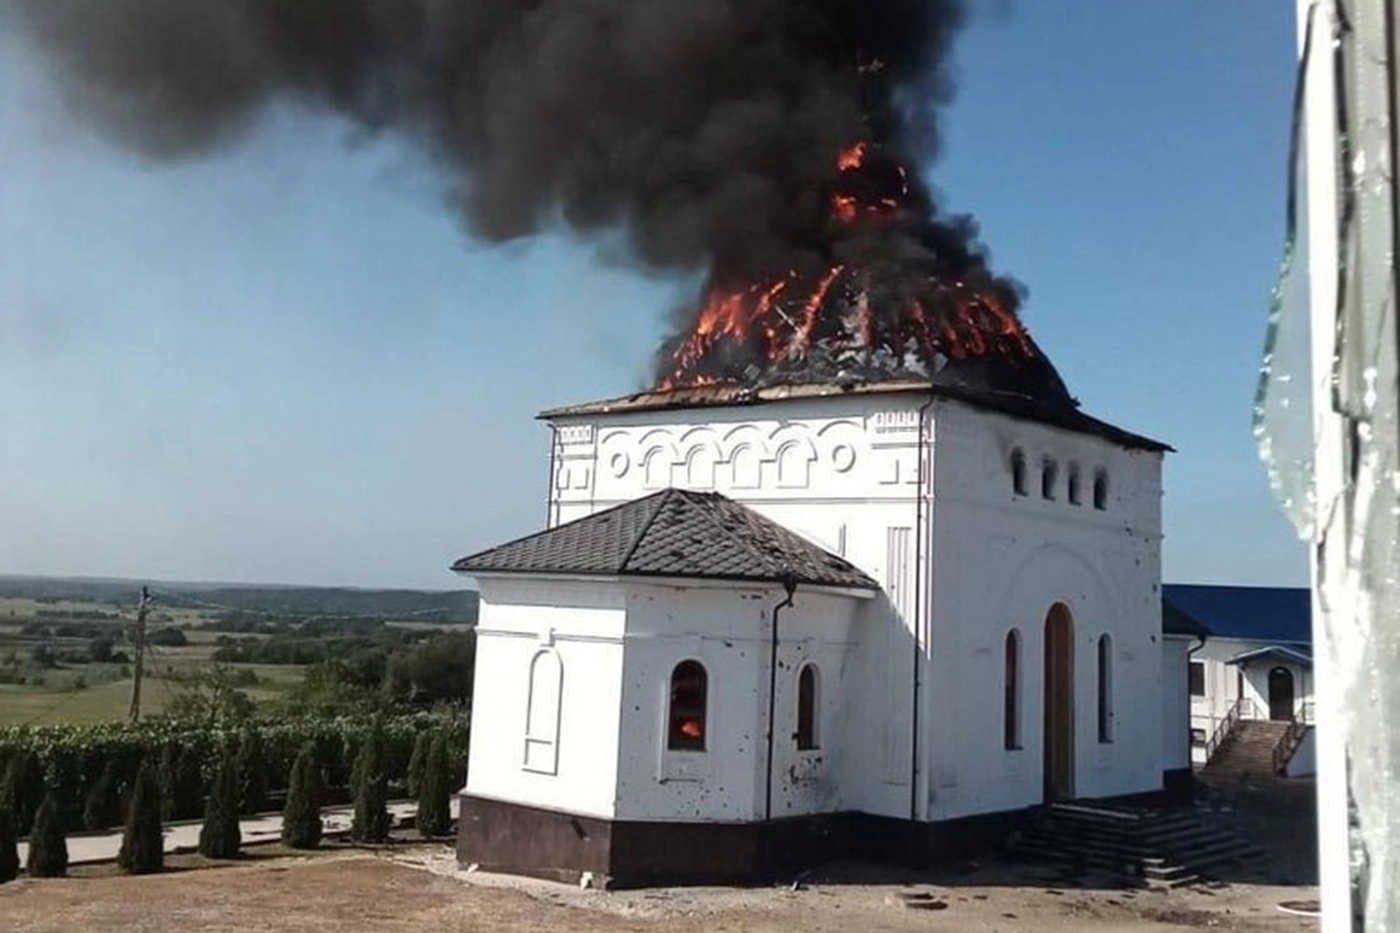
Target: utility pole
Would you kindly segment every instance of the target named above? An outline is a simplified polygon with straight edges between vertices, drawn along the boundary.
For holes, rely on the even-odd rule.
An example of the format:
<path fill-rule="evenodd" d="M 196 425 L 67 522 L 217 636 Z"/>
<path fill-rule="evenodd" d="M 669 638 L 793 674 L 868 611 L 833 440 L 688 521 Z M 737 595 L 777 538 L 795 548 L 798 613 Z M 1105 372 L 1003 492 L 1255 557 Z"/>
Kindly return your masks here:
<path fill-rule="evenodd" d="M 133 723 L 139 720 L 146 642 L 146 627 L 149 605 L 151 600 L 148 587 L 143 585 L 137 612 L 137 617 L 132 632 L 132 640 L 134 651 L 134 674 L 129 713 L 129 718 Z"/>

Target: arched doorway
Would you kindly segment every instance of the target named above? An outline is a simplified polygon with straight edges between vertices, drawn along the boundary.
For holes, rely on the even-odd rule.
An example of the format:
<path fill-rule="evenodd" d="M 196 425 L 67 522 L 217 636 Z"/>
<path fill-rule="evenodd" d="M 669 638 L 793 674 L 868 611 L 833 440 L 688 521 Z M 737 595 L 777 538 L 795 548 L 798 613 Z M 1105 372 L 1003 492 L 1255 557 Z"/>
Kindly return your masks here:
<path fill-rule="evenodd" d="M 1044 799 L 1048 802 L 1074 797 L 1074 640 L 1072 615 L 1064 604 L 1057 603 L 1050 609 L 1045 622 L 1044 652 L 1043 745 L 1043 775 Z"/>
<path fill-rule="evenodd" d="M 1269 718 L 1274 721 L 1289 721 L 1293 718 L 1294 702 L 1294 679 L 1290 669 L 1280 666 L 1272 668 L 1268 675 L 1268 690 L 1270 714 Z"/>

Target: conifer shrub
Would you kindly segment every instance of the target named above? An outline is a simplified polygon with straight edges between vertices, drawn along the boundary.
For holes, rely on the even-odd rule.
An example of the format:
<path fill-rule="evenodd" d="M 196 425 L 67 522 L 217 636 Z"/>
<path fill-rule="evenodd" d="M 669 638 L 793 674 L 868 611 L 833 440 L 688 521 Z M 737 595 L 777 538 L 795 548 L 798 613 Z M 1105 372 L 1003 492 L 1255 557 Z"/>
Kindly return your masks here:
<path fill-rule="evenodd" d="M 241 833 L 239 823 L 239 791 L 237 770 L 233 755 L 228 749 L 221 755 L 215 779 L 206 803 L 204 821 L 199 835 L 198 852 L 207 858 L 222 859 L 232 859 L 237 857 L 241 843 Z"/>
<path fill-rule="evenodd" d="M 161 748 L 158 762 L 156 779 L 161 790 L 162 808 L 162 818 L 167 821 L 178 819 L 177 808 L 177 801 L 180 782 L 179 763 L 180 750 L 175 743 L 167 743 Z"/>
<path fill-rule="evenodd" d="M 62 816 L 55 796 L 50 793 L 45 795 L 36 815 L 30 835 L 26 871 L 32 877 L 52 878 L 66 876 L 69 858 L 63 829 Z"/>
<path fill-rule="evenodd" d="M 32 824 L 46 791 L 44 771 L 37 756 L 32 751 L 25 751 L 13 757 L 10 761 L 0 788 L 0 807 L 9 811 L 13 827 L 17 833 L 27 830 Z"/>
<path fill-rule="evenodd" d="M 162 800 L 161 789 L 152 768 L 143 761 L 134 784 L 128 803 L 124 833 L 117 861 L 120 869 L 129 874 L 152 873 L 163 869 Z"/>
<path fill-rule="evenodd" d="M 432 733 L 428 730 L 423 730 L 418 732 L 415 738 L 406 776 L 406 783 L 409 796 L 416 798 L 420 792 L 422 780 L 432 742 Z"/>
<path fill-rule="evenodd" d="M 417 814 L 417 826 L 420 834 L 427 838 L 439 837 L 447 834 L 451 826 L 450 803 L 450 774 L 449 755 L 446 737 L 438 733 L 432 740 L 420 786 Z"/>
<path fill-rule="evenodd" d="M 259 813 L 266 809 L 268 790 L 267 758 L 260 733 L 255 728 L 247 728 L 243 732 L 238 750 L 237 769 L 239 784 L 239 801 L 240 811 L 245 814 Z"/>
<path fill-rule="evenodd" d="M 17 835 L 9 811 L 0 805 L 0 884 L 16 879 L 19 871 L 19 862 L 17 846 Z"/>
<path fill-rule="evenodd" d="M 311 849 L 319 846 L 323 833 L 323 826 L 320 810 L 323 793 L 320 767 L 314 742 L 307 742 L 295 760 L 290 775 L 288 792 L 283 815 L 282 840 L 289 847 L 295 849 Z"/>
<path fill-rule="evenodd" d="M 374 843 L 387 841 L 389 834 L 389 815 L 387 811 L 387 778 L 382 721 L 376 717 L 356 759 L 354 773 L 356 779 L 354 811 L 350 836 L 357 841 Z"/>
<path fill-rule="evenodd" d="M 121 824 L 121 797 L 115 762 L 109 760 L 103 767 L 97 779 L 89 790 L 83 807 L 83 826 L 89 830 L 102 830 Z"/>

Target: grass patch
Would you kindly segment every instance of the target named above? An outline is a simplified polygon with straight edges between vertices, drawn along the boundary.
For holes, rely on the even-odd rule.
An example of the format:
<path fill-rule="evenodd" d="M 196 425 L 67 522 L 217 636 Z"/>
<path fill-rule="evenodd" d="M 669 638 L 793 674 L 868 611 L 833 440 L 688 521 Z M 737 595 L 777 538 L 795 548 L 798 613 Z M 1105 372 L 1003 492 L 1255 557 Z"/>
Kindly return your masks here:
<path fill-rule="evenodd" d="M 128 713 L 132 680 L 128 678 L 93 684 L 76 691 L 51 683 L 62 678 L 64 685 L 71 677 L 82 673 L 82 667 L 44 672 L 51 682 L 44 685 L 0 685 L 0 726 L 18 725 L 91 724 L 125 719 Z M 258 684 L 243 689 L 255 703 L 265 703 L 278 699 L 303 679 L 305 668 L 297 666 L 258 665 L 229 665 L 230 669 L 251 668 L 258 677 Z M 143 684 L 142 715 L 156 715 L 164 712 L 183 687 L 159 674 L 166 669 L 158 662 Z M 186 663 L 181 665 L 187 671 L 197 665 Z"/>

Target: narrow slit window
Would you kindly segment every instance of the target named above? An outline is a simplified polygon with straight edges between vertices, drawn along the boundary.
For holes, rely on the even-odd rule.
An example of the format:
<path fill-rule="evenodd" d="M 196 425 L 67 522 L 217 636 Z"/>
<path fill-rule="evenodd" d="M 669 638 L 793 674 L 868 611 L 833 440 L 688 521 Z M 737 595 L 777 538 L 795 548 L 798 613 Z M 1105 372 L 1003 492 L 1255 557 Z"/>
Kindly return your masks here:
<path fill-rule="evenodd" d="M 1098 737 L 1100 743 L 1112 743 L 1112 643 L 1109 635 L 1105 634 L 1100 637 L 1098 644 Z"/>
<path fill-rule="evenodd" d="M 1020 449 L 1013 451 L 1011 458 L 1011 465 L 1013 481 L 1013 490 L 1016 495 L 1027 495 L 1026 459 L 1024 454 Z"/>
<path fill-rule="evenodd" d="M 1042 466 L 1041 479 L 1041 494 L 1043 499 L 1050 500 L 1055 499 L 1055 489 L 1057 481 L 1058 471 L 1055 461 L 1051 460 L 1045 460 Z"/>
<path fill-rule="evenodd" d="M 704 751 L 706 747 L 708 677 L 705 668 L 698 661 L 688 660 L 680 663 L 674 668 L 671 678 L 668 739 L 667 748 L 673 751 Z"/>
<path fill-rule="evenodd" d="M 820 749 L 818 730 L 818 698 L 819 674 L 814 664 L 807 664 L 801 670 L 798 681 L 797 726 L 795 737 L 798 750 L 805 751 Z"/>
<path fill-rule="evenodd" d="M 1020 655 L 1020 639 L 1017 631 L 1013 630 L 1007 634 L 1005 642 L 1004 669 L 1004 749 L 1013 750 L 1021 748 L 1020 734 L 1019 683 Z"/>
<path fill-rule="evenodd" d="M 1098 510 L 1105 510 L 1107 506 L 1108 496 L 1108 479 L 1106 474 L 1102 472 L 1098 472 L 1095 477 L 1094 483 L 1093 494 L 1094 508 Z"/>
<path fill-rule="evenodd" d="M 1077 506 L 1081 504 L 1081 475 L 1078 465 L 1072 464 L 1069 469 L 1067 484 L 1067 497 L 1070 504 Z"/>

